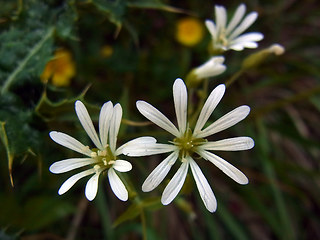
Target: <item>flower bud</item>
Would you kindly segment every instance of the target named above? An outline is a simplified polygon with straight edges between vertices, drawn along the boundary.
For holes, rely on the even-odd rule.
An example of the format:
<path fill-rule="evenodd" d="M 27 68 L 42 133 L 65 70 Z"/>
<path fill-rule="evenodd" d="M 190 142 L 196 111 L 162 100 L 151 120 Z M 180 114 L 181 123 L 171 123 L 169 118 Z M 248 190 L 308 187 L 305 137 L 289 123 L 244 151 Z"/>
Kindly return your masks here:
<path fill-rule="evenodd" d="M 269 47 L 258 52 L 252 54 L 245 58 L 242 64 L 242 68 L 244 69 L 248 69 L 256 67 L 266 60 L 270 55 L 277 55 L 277 56 L 281 55 L 285 52 L 285 48 L 282 45 L 278 44 L 274 44 Z"/>

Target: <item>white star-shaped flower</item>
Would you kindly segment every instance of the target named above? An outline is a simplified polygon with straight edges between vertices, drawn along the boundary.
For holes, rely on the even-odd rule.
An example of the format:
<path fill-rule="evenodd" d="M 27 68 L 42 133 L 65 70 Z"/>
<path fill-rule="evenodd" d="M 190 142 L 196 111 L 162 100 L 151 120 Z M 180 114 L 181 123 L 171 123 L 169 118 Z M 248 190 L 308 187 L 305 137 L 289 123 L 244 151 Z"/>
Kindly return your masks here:
<path fill-rule="evenodd" d="M 263 39 L 263 34 L 256 32 L 241 34 L 246 30 L 254 23 L 258 16 L 257 12 L 252 12 L 243 19 L 244 15 L 246 11 L 246 7 L 244 4 L 240 4 L 229 23 L 227 25 L 227 14 L 226 9 L 222 6 L 215 5 L 215 11 L 216 21 L 206 20 L 205 24 L 209 31 L 212 36 L 213 49 L 221 49 L 225 51 L 230 49 L 240 51 L 246 48 L 255 48 L 259 45 L 256 42 Z"/>
<path fill-rule="evenodd" d="M 180 167 L 164 190 L 161 200 L 162 204 L 167 205 L 175 198 L 183 186 L 189 167 L 189 165 L 201 197 L 206 207 L 210 212 L 215 212 L 217 205 L 214 194 L 205 177 L 195 160 L 200 157 L 211 162 L 215 165 L 231 178 L 240 184 L 248 184 L 248 179 L 244 174 L 226 161 L 210 151 L 235 151 L 251 149 L 254 145 L 254 141 L 248 137 L 238 137 L 226 139 L 218 141 L 208 141 L 206 137 L 226 129 L 234 125 L 245 118 L 249 114 L 250 108 L 247 106 L 241 106 L 228 113 L 208 126 L 204 128 L 205 124 L 218 104 L 225 92 L 225 85 L 221 84 L 212 91 L 205 103 L 193 130 L 189 126 L 187 119 L 187 89 L 184 83 L 181 79 L 176 79 L 173 88 L 173 95 L 178 128 L 165 116 L 161 112 L 151 105 L 144 101 L 137 101 L 137 107 L 141 114 L 157 125 L 170 133 L 175 137 L 173 141 L 168 144 L 149 143 L 135 147 L 129 146 L 124 148 L 123 153 L 130 156 L 143 156 L 171 152 L 169 156 L 162 161 L 150 174 L 142 185 L 142 190 L 148 192 L 154 189 L 161 183 L 168 173 L 174 163 L 179 159 L 181 163 Z"/>
<path fill-rule="evenodd" d="M 125 160 L 118 159 L 117 156 L 121 154 L 123 146 L 133 146 L 136 144 L 143 145 L 143 143 L 154 143 L 156 139 L 149 137 L 144 137 L 135 139 L 125 144 L 116 150 L 117 137 L 120 126 L 122 115 L 122 109 L 120 104 L 113 105 L 110 101 L 105 103 L 100 110 L 99 121 L 99 137 L 95 129 L 92 121 L 86 108 L 80 100 L 75 102 L 75 110 L 82 126 L 94 144 L 96 148 L 91 149 L 84 145 L 74 138 L 64 133 L 55 131 L 50 132 L 50 136 L 52 140 L 61 145 L 82 154 L 87 156 L 84 158 L 72 158 L 63 160 L 53 163 L 50 167 L 50 172 L 57 174 L 67 172 L 72 170 L 90 165 L 90 168 L 72 176 L 64 182 L 58 191 L 59 195 L 63 194 L 69 190 L 78 180 L 89 175 L 94 175 L 87 182 L 85 190 L 85 194 L 88 200 L 93 200 L 97 193 L 99 176 L 102 172 L 107 171 L 110 185 L 113 192 L 120 200 L 125 201 L 128 199 L 128 191 L 116 172 L 129 172 L 132 168 L 132 164 Z"/>

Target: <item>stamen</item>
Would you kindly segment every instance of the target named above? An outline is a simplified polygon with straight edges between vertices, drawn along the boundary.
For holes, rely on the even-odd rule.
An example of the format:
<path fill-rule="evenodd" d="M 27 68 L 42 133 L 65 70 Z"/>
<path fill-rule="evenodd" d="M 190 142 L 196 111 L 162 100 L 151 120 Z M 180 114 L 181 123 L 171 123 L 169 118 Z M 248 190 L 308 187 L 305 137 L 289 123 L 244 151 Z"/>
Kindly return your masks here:
<path fill-rule="evenodd" d="M 101 167 L 99 165 L 95 165 L 94 168 L 95 171 L 97 172 Z"/>
<path fill-rule="evenodd" d="M 98 156 L 106 156 L 107 155 L 107 151 L 105 150 L 102 151 L 98 150 Z"/>
<path fill-rule="evenodd" d="M 105 166 L 108 164 L 107 159 L 106 158 L 102 158 L 102 160 Z"/>
<path fill-rule="evenodd" d="M 85 146 L 81 149 L 84 153 L 85 152 L 88 150 L 90 150 L 90 147 L 89 146 Z"/>

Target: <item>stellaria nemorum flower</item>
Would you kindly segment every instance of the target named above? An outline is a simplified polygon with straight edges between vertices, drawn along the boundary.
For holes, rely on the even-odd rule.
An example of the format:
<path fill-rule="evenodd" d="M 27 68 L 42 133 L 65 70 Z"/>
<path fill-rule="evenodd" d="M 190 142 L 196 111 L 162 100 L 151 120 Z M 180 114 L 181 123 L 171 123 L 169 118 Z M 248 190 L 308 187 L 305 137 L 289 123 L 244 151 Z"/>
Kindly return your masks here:
<path fill-rule="evenodd" d="M 50 136 L 52 140 L 61 145 L 82 154 L 87 157 L 81 158 L 72 158 L 63 160 L 53 163 L 50 167 L 50 171 L 57 174 L 66 172 L 87 166 L 91 167 L 72 176 L 63 183 L 58 192 L 60 195 L 66 192 L 80 179 L 89 175 L 94 175 L 87 182 L 85 190 L 85 194 L 88 200 L 93 200 L 97 193 L 99 176 L 102 172 L 107 171 L 109 181 L 111 188 L 114 193 L 120 200 L 125 201 L 128 199 L 128 192 L 125 186 L 116 172 L 127 172 L 131 170 L 132 166 L 130 162 L 118 158 L 118 155 L 122 154 L 122 150 L 124 146 L 135 146 L 136 144 L 143 145 L 143 143 L 155 143 L 155 139 L 150 137 L 143 137 L 132 140 L 117 149 L 116 147 L 117 137 L 122 117 L 122 109 L 120 104 L 113 105 L 110 101 L 105 103 L 100 110 L 99 121 L 99 137 L 95 129 L 92 121 L 86 108 L 82 102 L 78 100 L 75 104 L 75 110 L 82 126 L 96 147 L 91 149 L 84 145 L 74 138 L 64 133 L 55 131 L 50 132 Z"/>
<path fill-rule="evenodd" d="M 204 128 L 205 124 L 224 95 L 225 89 L 225 85 L 222 84 L 216 87 L 210 94 L 203 107 L 193 130 L 189 126 L 187 118 L 187 89 L 182 79 L 176 79 L 173 86 L 173 91 L 174 103 L 178 126 L 178 128 L 165 116 L 157 109 L 145 101 L 137 101 L 136 105 L 141 114 L 154 123 L 174 136 L 173 141 L 169 142 L 171 144 L 150 143 L 134 147 L 128 146 L 124 148 L 123 153 L 129 156 L 144 156 L 171 152 L 151 173 L 144 182 L 142 186 L 143 191 L 148 192 L 156 188 L 164 179 L 173 165 L 178 159 L 181 165 L 178 170 L 165 188 L 161 198 L 161 202 L 166 205 L 173 201 L 183 186 L 190 165 L 192 174 L 201 197 L 206 207 L 210 212 L 214 212 L 217 206 L 216 199 L 212 190 L 207 180 L 195 160 L 200 157 L 211 162 L 215 165 L 231 178 L 240 184 L 248 184 L 248 179 L 244 174 L 225 160 L 210 151 L 235 151 L 251 149 L 254 145 L 254 141 L 249 137 L 237 137 L 216 141 L 208 141 L 206 137 L 224 130 L 234 125 L 245 118 L 249 114 L 250 108 L 247 106 L 241 106 L 228 113 L 211 124 Z"/>

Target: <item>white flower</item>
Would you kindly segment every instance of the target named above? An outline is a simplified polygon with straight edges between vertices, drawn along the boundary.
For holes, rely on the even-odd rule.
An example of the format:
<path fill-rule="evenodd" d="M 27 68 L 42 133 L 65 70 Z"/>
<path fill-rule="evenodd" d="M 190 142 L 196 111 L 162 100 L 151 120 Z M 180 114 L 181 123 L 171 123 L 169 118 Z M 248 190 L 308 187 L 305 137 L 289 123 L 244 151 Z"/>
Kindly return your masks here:
<path fill-rule="evenodd" d="M 123 153 L 130 156 L 144 156 L 162 153 L 171 152 L 151 173 L 143 183 L 142 190 L 148 192 L 154 189 L 162 182 L 177 159 L 181 160 L 181 166 L 166 187 L 162 195 L 161 202 L 165 205 L 169 204 L 177 195 L 183 186 L 190 165 L 191 170 L 201 197 L 206 207 L 210 212 L 215 212 L 217 205 L 216 200 L 212 190 L 208 182 L 196 162 L 194 157 L 201 157 L 211 162 L 239 184 L 248 184 L 248 179 L 244 174 L 220 157 L 209 151 L 236 151 L 250 149 L 254 146 L 254 141 L 248 137 L 237 137 L 211 142 L 204 139 L 213 134 L 229 128 L 245 118 L 249 114 L 250 108 L 247 106 L 241 106 L 228 113 L 208 126 L 204 128 L 205 124 L 222 97 L 225 91 L 225 85 L 221 84 L 212 91 L 205 103 L 200 114 L 193 131 L 189 127 L 187 119 L 187 90 L 184 82 L 180 79 L 176 79 L 173 88 L 173 95 L 178 128 L 166 117 L 158 110 L 146 102 L 142 101 L 137 101 L 137 108 L 145 117 L 157 125 L 170 133 L 175 137 L 171 144 L 161 144 L 149 142 L 134 149 L 130 146 L 124 148 Z"/>
<path fill-rule="evenodd" d="M 253 32 L 240 35 L 241 34 L 254 23 L 257 18 L 258 14 L 256 12 L 252 12 L 243 19 L 246 10 L 246 6 L 244 4 L 240 4 L 229 23 L 227 25 L 227 16 L 226 9 L 222 6 L 215 5 L 215 10 L 216 20 L 215 24 L 212 20 L 206 20 L 205 23 L 209 31 L 212 36 L 212 43 L 214 49 L 221 49 L 225 51 L 230 49 L 240 51 L 246 48 L 255 48 L 259 45 L 256 42 L 263 39 L 263 34 L 257 32 Z"/>
<path fill-rule="evenodd" d="M 215 56 L 217 57 L 212 57 L 206 62 L 195 69 L 194 72 L 199 80 L 200 79 L 211 77 L 218 75 L 222 73 L 226 70 L 226 66 L 224 64 L 223 66 L 224 58 L 225 57 L 219 56 Z"/>
<path fill-rule="evenodd" d="M 132 169 L 132 165 L 127 161 L 118 159 L 117 156 L 122 154 L 122 147 L 116 149 L 117 136 L 120 126 L 122 115 L 122 109 L 120 104 L 113 105 L 110 101 L 105 103 L 100 110 L 99 121 L 99 137 L 96 131 L 86 108 L 81 101 L 76 101 L 75 106 L 75 110 L 82 126 L 96 147 L 92 149 L 84 145 L 74 138 L 64 133 L 53 131 L 49 133 L 52 140 L 61 145 L 87 156 L 84 158 L 72 158 L 63 160 L 53 163 L 50 167 L 50 172 L 57 174 L 67 172 L 79 168 L 90 165 L 90 168 L 72 176 L 64 182 L 58 191 L 59 195 L 63 194 L 69 190 L 78 180 L 89 175 L 94 174 L 87 182 L 85 190 L 85 194 L 88 200 L 93 200 L 97 193 L 99 176 L 102 172 L 107 171 L 110 185 L 113 192 L 120 200 L 125 201 L 128 199 L 128 193 L 124 184 L 116 173 L 116 171 L 121 172 L 127 172 Z M 150 137 L 143 137 L 132 140 L 124 145 L 127 146 L 138 144 L 140 145 L 146 142 L 151 143 L 155 143 L 155 139 Z"/>

